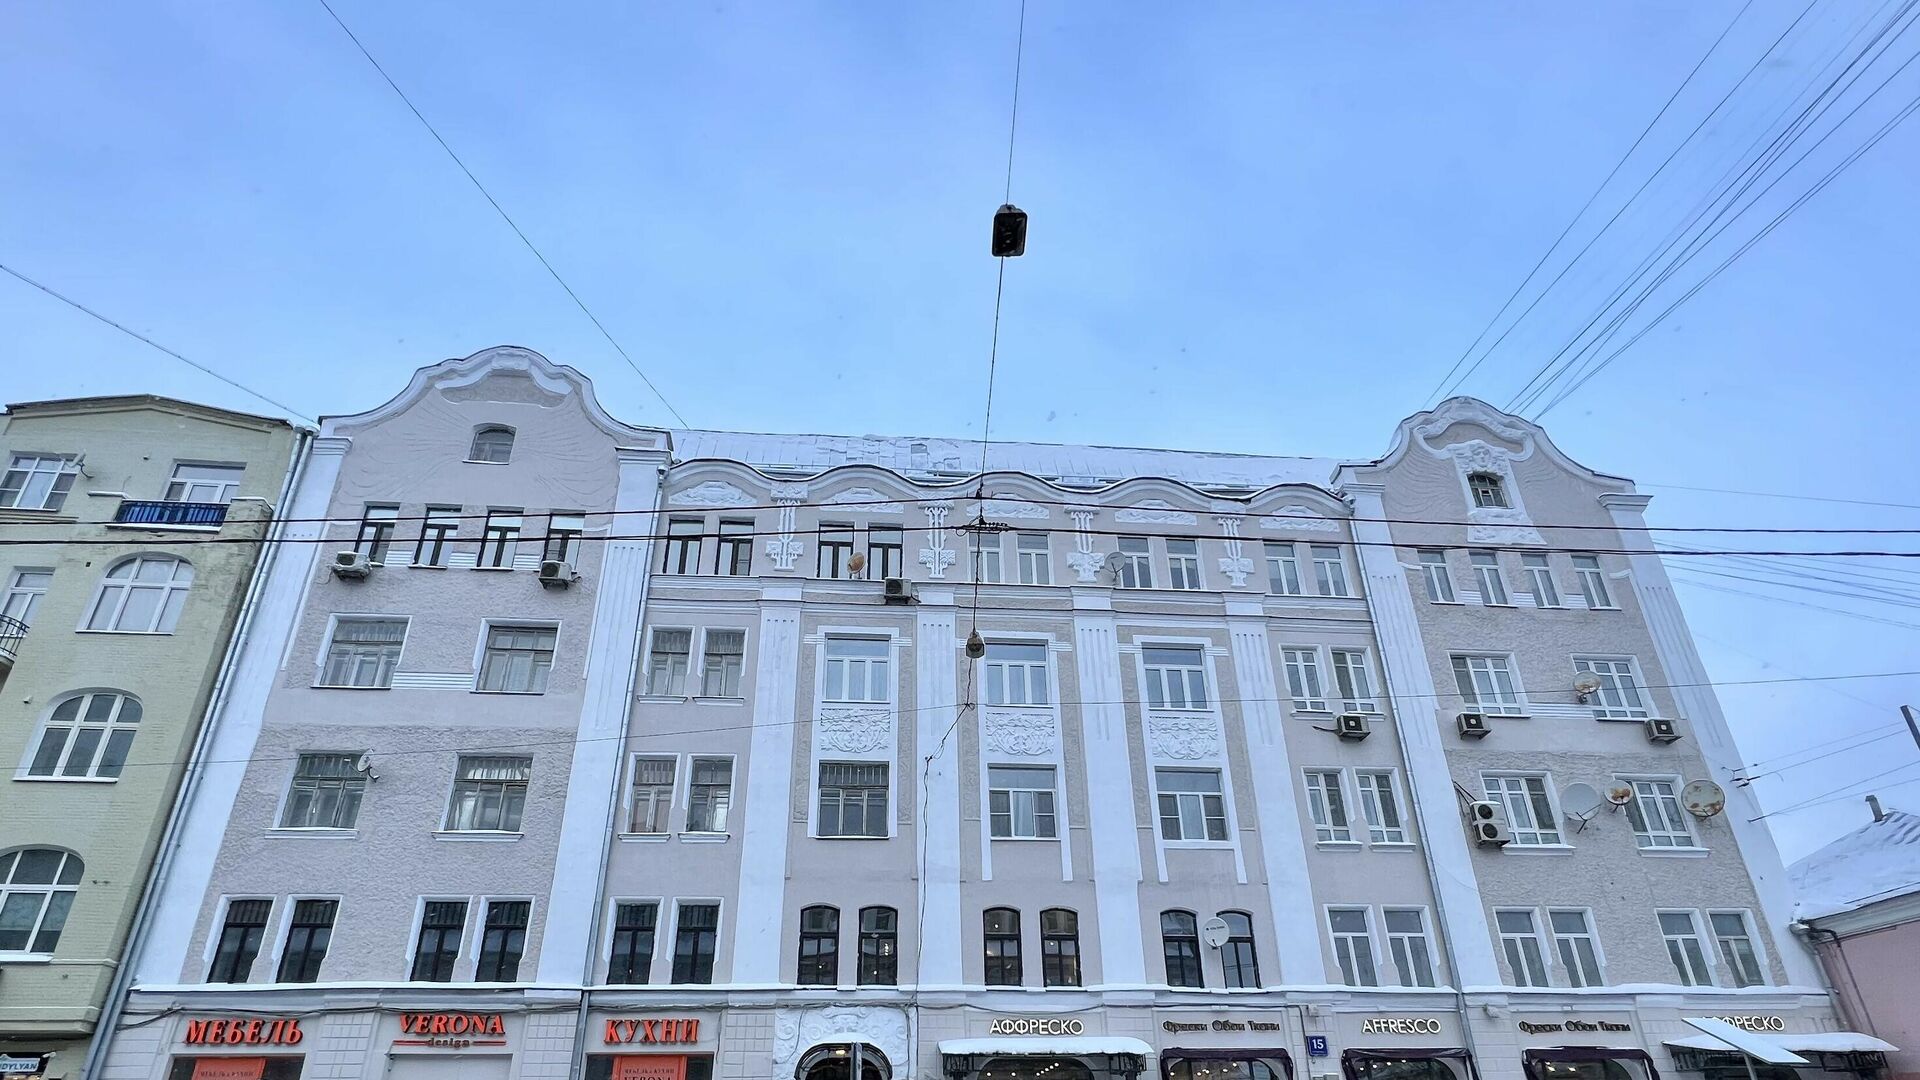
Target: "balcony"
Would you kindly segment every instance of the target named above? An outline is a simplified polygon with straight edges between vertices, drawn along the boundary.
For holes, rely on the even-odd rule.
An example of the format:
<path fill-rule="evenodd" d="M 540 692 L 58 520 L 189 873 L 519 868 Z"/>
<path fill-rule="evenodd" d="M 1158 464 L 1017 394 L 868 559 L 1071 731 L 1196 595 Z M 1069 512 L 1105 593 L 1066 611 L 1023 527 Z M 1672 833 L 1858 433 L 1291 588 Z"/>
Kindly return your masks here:
<path fill-rule="evenodd" d="M 0 616 L 0 665 L 11 666 L 17 654 L 18 649 L 28 631 L 28 624 L 10 616 Z"/>
<path fill-rule="evenodd" d="M 168 526 L 192 526 L 218 528 L 224 523 L 228 507 L 221 503 L 206 503 L 124 500 L 119 506 L 114 520 L 116 524 Z"/>

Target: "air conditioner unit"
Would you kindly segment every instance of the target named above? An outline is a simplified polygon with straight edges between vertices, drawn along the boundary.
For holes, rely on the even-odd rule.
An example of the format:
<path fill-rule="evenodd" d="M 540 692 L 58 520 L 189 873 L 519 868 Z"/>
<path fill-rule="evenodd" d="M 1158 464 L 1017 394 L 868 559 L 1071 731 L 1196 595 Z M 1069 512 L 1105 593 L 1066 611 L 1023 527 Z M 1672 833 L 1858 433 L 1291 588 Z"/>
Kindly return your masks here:
<path fill-rule="evenodd" d="M 1456 723 L 1457 731 L 1462 738 L 1475 739 L 1484 738 L 1490 731 L 1485 715 L 1477 712 L 1464 712 L 1458 715 Z"/>
<path fill-rule="evenodd" d="M 556 588 L 565 588 L 574 582 L 579 580 L 579 576 L 570 563 L 560 560 L 549 560 L 541 562 L 538 580 L 543 587 Z"/>
<path fill-rule="evenodd" d="M 331 568 L 335 575 L 343 579 L 356 580 L 366 578 L 371 572 L 372 564 L 365 554 L 357 550 L 344 550 L 335 552 Z"/>
<path fill-rule="evenodd" d="M 1335 730 L 1342 740 L 1357 741 L 1367 738 L 1371 732 L 1370 719 L 1367 715 L 1355 712 L 1342 714 L 1337 717 Z"/>
<path fill-rule="evenodd" d="M 1677 741 L 1682 737 L 1674 720 L 1666 718 L 1649 718 L 1644 721 L 1646 734 L 1649 742 L 1664 744 Z"/>
<path fill-rule="evenodd" d="M 913 598 L 912 583 L 904 577 L 886 577 L 884 581 L 883 599 L 888 603 L 910 603 Z"/>
<path fill-rule="evenodd" d="M 1512 838 L 1507 826 L 1504 810 L 1500 803 L 1489 801 L 1474 801 L 1468 805 L 1468 818 L 1475 842 L 1482 846 L 1502 847 L 1510 843 Z"/>

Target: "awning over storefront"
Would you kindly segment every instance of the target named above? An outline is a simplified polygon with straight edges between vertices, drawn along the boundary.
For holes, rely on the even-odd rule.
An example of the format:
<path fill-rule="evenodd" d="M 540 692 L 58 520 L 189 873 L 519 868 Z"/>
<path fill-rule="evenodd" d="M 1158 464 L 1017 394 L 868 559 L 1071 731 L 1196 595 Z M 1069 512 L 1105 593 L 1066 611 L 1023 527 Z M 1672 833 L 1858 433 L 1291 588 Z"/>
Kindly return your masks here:
<path fill-rule="evenodd" d="M 1162 1075 L 1166 1075 L 1170 1064 L 1182 1061 L 1193 1062 L 1228 1062 L 1258 1060 L 1280 1061 L 1289 1080 L 1294 1076 L 1294 1065 L 1287 1050 L 1280 1048 L 1207 1047 L 1203 1048 L 1167 1048 L 1160 1052 Z"/>
<path fill-rule="evenodd" d="M 1642 1064 L 1649 1080 L 1660 1080 L 1660 1075 L 1650 1055 L 1644 1050 L 1636 1048 L 1589 1046 L 1562 1046 L 1564 1047 L 1532 1048 L 1523 1051 L 1523 1061 L 1528 1075 L 1536 1080 L 1545 1080 L 1536 1065 L 1540 1063 L 1559 1062 L 1634 1061 Z"/>
<path fill-rule="evenodd" d="M 1477 1080 L 1478 1074 L 1471 1055 L 1466 1049 L 1458 1047 L 1421 1048 L 1417 1047 L 1393 1047 L 1389 1048 L 1350 1048 L 1343 1051 L 1341 1059 L 1342 1069 L 1348 1080 L 1370 1080 L 1375 1071 L 1374 1064 L 1424 1059 L 1457 1059 L 1469 1080 Z"/>
<path fill-rule="evenodd" d="M 1897 1052 L 1899 1048 L 1873 1036 L 1855 1032 L 1820 1032 L 1816 1033 L 1773 1033 L 1750 1036 L 1775 1044 L 1788 1051 L 1799 1053 L 1886 1053 Z M 1700 1034 L 1663 1040 L 1665 1045 L 1673 1048 L 1738 1053 L 1738 1049 L 1710 1035 Z"/>

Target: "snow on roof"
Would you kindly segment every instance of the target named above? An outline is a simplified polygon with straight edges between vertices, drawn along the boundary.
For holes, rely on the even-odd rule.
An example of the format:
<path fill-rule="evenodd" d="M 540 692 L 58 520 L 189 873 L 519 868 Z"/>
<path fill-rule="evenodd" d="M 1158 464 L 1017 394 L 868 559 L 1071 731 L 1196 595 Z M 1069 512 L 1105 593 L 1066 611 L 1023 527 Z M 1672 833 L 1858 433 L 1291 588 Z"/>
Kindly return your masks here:
<path fill-rule="evenodd" d="M 998 1037 L 943 1040 L 937 1045 L 941 1055 L 1001 1055 L 1006 1056 L 1041 1055 L 1079 1056 L 1084 1055 L 1135 1055 L 1151 1058 L 1154 1052 L 1150 1045 L 1136 1038 L 1113 1036 L 1087 1036 L 1065 1037 L 1034 1036 L 1030 1037 Z"/>
<path fill-rule="evenodd" d="M 1203 487 L 1242 487 L 1255 490 L 1287 482 L 1329 486 L 1340 459 L 1269 456 L 1136 448 L 994 441 L 987 452 L 988 470 L 1018 471 L 1073 484 L 1107 483 L 1133 477 L 1164 477 Z M 814 473 L 847 464 L 870 464 L 907 474 L 934 473 L 968 476 L 980 471 L 981 447 L 977 440 L 899 436 L 786 435 L 697 430 L 674 430 L 673 439 L 676 460 L 713 458 L 742 461 L 768 469 Z"/>
<path fill-rule="evenodd" d="M 1810 919 L 1846 912 L 1885 899 L 1920 890 L 1920 816 L 1892 809 L 1880 820 L 1869 823 L 1792 864 L 1788 872 L 1797 897 L 1796 917 Z"/>

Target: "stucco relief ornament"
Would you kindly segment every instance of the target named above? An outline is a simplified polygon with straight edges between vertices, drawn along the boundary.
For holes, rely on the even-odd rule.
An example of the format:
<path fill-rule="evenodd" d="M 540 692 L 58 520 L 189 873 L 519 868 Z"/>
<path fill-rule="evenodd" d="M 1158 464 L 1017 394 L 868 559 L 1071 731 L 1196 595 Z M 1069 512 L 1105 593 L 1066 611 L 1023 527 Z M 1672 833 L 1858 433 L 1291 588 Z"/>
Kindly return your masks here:
<path fill-rule="evenodd" d="M 1156 755 L 1171 760 L 1195 760 L 1217 756 L 1219 740 L 1218 726 L 1212 717 L 1154 716 L 1148 719 L 1147 731 L 1150 743 Z"/>
<path fill-rule="evenodd" d="M 668 498 L 669 505 L 703 507 L 733 507 L 749 505 L 753 501 L 746 492 L 732 484 L 721 480 L 710 480 L 690 488 L 676 492 Z"/>
<path fill-rule="evenodd" d="M 822 709 L 816 722 L 816 740 L 822 749 L 843 753 L 868 753 L 883 749 L 887 745 L 891 732 L 891 718 L 887 710 L 868 707 Z"/>
<path fill-rule="evenodd" d="M 1336 533 L 1340 527 L 1324 513 L 1303 505 L 1282 506 L 1273 513 L 1262 518 L 1261 529 L 1275 530 Z"/>
<path fill-rule="evenodd" d="M 1117 522 L 1183 525 L 1192 525 L 1196 523 L 1195 515 L 1178 509 L 1165 500 L 1149 499 L 1144 500 L 1132 507 L 1116 511 L 1114 517 Z"/>
<path fill-rule="evenodd" d="M 1055 725 L 1051 715 L 1044 713 L 1012 713 L 1008 714 L 989 714 L 984 725 L 984 742 L 991 751 L 1017 756 L 1043 756 L 1051 753 L 1056 741 Z"/>
<path fill-rule="evenodd" d="M 1253 560 L 1243 555 L 1243 543 L 1239 536 L 1240 518 L 1236 515 L 1218 515 L 1215 519 L 1222 529 L 1227 554 L 1219 559 L 1218 564 L 1223 574 L 1227 576 L 1233 588 L 1244 588 L 1248 576 L 1253 570 Z"/>
<path fill-rule="evenodd" d="M 934 579 L 944 579 L 948 568 L 956 562 L 956 552 L 944 545 L 945 522 L 951 510 L 951 503 L 927 503 L 923 508 L 928 520 L 928 547 L 919 550 L 919 562 L 928 569 L 929 576 Z"/>
<path fill-rule="evenodd" d="M 1075 527 L 1075 550 L 1067 555 L 1067 563 L 1076 573 L 1077 581 L 1084 583 L 1096 582 L 1099 571 L 1104 563 L 1104 557 L 1095 551 L 1091 529 L 1096 511 L 1089 508 L 1070 508 L 1067 512 Z"/>
<path fill-rule="evenodd" d="M 804 543 L 795 537 L 795 507 L 807 497 L 807 487 L 802 484 L 778 483 L 772 486 L 772 499 L 779 506 L 778 517 L 779 535 L 770 539 L 766 546 L 766 552 L 773 561 L 776 570 L 791 572 L 804 549 Z"/>
<path fill-rule="evenodd" d="M 773 1078 L 794 1077 L 801 1057 L 814 1046 L 856 1032 L 887 1057 L 898 1077 L 913 1073 L 908 1055 L 906 1014 L 903 1008 L 881 1005 L 864 1006 L 832 1006 L 808 1008 L 784 1008 L 774 1010 Z"/>

